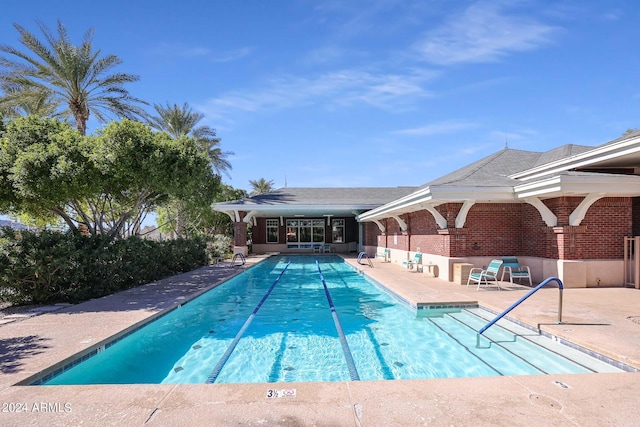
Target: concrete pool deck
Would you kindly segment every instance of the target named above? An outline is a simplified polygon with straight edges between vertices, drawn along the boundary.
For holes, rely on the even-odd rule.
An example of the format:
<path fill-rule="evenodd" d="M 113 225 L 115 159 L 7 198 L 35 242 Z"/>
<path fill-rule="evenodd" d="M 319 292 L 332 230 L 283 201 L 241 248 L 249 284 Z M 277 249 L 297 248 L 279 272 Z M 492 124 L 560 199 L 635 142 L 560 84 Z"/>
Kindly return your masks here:
<path fill-rule="evenodd" d="M 323 383 L 160 385 L 22 386 L 14 385 L 54 365 L 63 365 L 76 354 L 94 348 L 109 338 L 210 288 L 240 270 L 210 266 L 117 294 L 21 319 L 0 325 L 0 425 L 114 425 L 165 426 L 170 425 L 351 426 L 457 425 L 492 426 L 499 425 L 600 426 L 604 425 L 629 426 L 640 425 L 640 416 L 636 402 L 640 393 L 640 373 L 587 374 Z M 558 289 L 541 290 L 512 312 L 510 317 L 640 369 L 640 324 L 635 322 L 640 315 L 640 290 L 623 288 L 569 289 L 564 291 L 563 324 L 557 325 Z M 502 311 L 527 292 L 528 288 L 507 285 L 504 291 L 469 288 L 431 277 L 425 273 L 412 273 L 398 266 L 374 260 L 374 268 L 357 265 L 355 257 L 348 257 L 347 261 L 413 304 L 475 302 L 494 311 Z M 268 398 L 268 390 L 295 390 L 295 397 Z M 249 257 L 248 263 L 259 261 L 259 257 Z"/>

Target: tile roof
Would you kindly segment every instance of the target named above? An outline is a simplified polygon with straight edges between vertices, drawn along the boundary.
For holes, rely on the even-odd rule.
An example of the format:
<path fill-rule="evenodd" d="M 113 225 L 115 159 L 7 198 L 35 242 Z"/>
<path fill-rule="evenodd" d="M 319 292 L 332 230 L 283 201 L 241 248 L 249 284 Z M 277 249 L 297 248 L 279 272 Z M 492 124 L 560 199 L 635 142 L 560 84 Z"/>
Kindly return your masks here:
<path fill-rule="evenodd" d="M 428 186 L 483 186 L 488 187 L 511 186 L 519 184 L 517 180 L 509 178 L 510 175 L 572 156 L 594 149 L 596 147 L 568 144 L 545 152 L 537 152 L 513 149 L 504 149 L 448 174 L 434 180 L 420 187 L 424 188 Z"/>
<path fill-rule="evenodd" d="M 436 179 L 422 186 L 421 189 L 430 186 L 459 185 L 480 186 L 512 186 L 518 183 L 517 181 L 508 177 L 509 175 L 529 168 L 538 161 L 542 153 L 511 149 L 504 149 L 466 166 L 451 173 Z"/>
<path fill-rule="evenodd" d="M 229 204 L 233 203 L 247 205 L 347 205 L 351 206 L 356 205 L 381 205 L 405 196 L 416 190 L 416 187 L 370 187 L 348 188 L 301 188 L 285 187 L 266 194 L 257 195 L 241 201 L 229 202 Z"/>

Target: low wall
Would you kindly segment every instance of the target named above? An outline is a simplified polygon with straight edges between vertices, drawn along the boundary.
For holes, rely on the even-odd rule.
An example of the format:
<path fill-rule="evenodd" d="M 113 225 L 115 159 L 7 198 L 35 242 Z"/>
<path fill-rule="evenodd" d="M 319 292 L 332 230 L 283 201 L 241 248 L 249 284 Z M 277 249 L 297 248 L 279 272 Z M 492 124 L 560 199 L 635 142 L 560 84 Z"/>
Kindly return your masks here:
<path fill-rule="evenodd" d="M 548 277 L 558 277 L 566 288 L 624 287 L 624 279 L 623 260 L 560 260 L 534 257 L 518 256 L 519 263 L 530 268 L 533 285 L 540 283 Z M 423 253 L 422 265 L 436 264 L 437 277 L 453 282 L 453 265 L 457 263 L 469 263 L 477 267 L 487 266 L 492 260 L 499 257 L 476 257 L 452 258 Z M 398 264 L 413 258 L 416 253 L 390 248 L 391 262 Z M 364 250 L 373 258 L 377 250 L 376 246 L 366 246 Z M 377 251 L 382 253 L 383 247 Z"/>

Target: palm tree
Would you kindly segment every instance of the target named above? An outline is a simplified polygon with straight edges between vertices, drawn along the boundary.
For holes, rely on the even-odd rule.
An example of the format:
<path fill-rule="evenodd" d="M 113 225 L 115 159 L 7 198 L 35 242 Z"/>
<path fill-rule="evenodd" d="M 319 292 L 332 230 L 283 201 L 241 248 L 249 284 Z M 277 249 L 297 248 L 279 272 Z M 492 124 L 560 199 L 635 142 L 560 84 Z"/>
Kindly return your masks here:
<path fill-rule="evenodd" d="M 57 111 L 61 104 L 53 98 L 51 92 L 32 88 L 19 88 L 5 83 L 0 85 L 5 95 L 3 98 L 6 99 L 7 97 L 16 96 L 16 101 L 0 109 L 0 114 L 8 118 L 16 118 L 25 115 L 35 115 L 41 117 L 57 117 L 61 115 Z"/>
<path fill-rule="evenodd" d="M 258 180 L 248 180 L 252 188 L 251 195 L 256 195 L 268 193 L 274 191 L 274 183 L 272 180 L 266 181 L 263 177 Z"/>
<path fill-rule="evenodd" d="M 8 55 L 0 56 L 0 80 L 4 88 L 9 87 L 13 90 L 6 92 L 0 100 L 0 111 L 17 108 L 33 99 L 34 93 L 45 94 L 52 103 L 60 105 L 59 111 L 63 116 L 72 118 L 81 134 L 85 135 L 89 118 L 92 113 L 100 122 L 106 122 L 108 113 L 128 118 L 145 117 L 145 111 L 135 104 L 145 102 L 131 96 L 123 84 L 138 81 L 138 76 L 125 73 L 105 74 L 122 62 L 116 55 L 100 56 L 100 50 L 94 50 L 92 44 L 93 30 L 89 29 L 85 34 L 80 46 L 74 45 L 69 39 L 67 28 L 58 20 L 57 29 L 57 36 L 43 24 L 38 21 L 38 25 L 45 38 L 44 43 L 20 25 L 14 24 L 21 37 L 19 41 L 28 51 L 23 52 L 7 45 L 0 45 L 0 51 Z"/>
<path fill-rule="evenodd" d="M 158 116 L 148 116 L 148 122 L 152 128 L 165 132 L 175 139 L 185 137 L 193 139 L 201 151 L 206 154 L 212 167 L 218 174 L 223 173 L 229 176 L 228 172 L 232 167 L 226 157 L 234 152 L 223 152 L 219 146 L 221 140 L 216 135 L 216 131 L 208 126 L 196 126 L 204 118 L 203 114 L 194 112 L 186 101 L 181 108 L 176 104 L 171 105 L 167 102 L 166 106 L 158 104 L 153 104 Z M 187 208 L 183 203 L 173 202 L 165 207 L 168 217 L 175 216 L 175 224 L 174 231 L 178 236 L 187 237 Z M 173 215 L 169 213 L 173 211 Z"/>
<path fill-rule="evenodd" d="M 176 104 L 171 105 L 168 103 L 164 106 L 157 104 L 153 104 L 158 116 L 148 117 L 149 124 L 155 129 L 165 132 L 177 140 L 182 136 L 186 136 L 194 139 L 202 152 L 206 154 L 214 170 L 219 174 L 224 173 L 229 176 L 228 172 L 232 167 L 227 157 L 235 153 L 229 151 L 223 152 L 219 145 L 221 140 L 216 135 L 216 131 L 208 126 L 196 126 L 204 118 L 203 114 L 194 112 L 186 101 L 181 108 Z"/>

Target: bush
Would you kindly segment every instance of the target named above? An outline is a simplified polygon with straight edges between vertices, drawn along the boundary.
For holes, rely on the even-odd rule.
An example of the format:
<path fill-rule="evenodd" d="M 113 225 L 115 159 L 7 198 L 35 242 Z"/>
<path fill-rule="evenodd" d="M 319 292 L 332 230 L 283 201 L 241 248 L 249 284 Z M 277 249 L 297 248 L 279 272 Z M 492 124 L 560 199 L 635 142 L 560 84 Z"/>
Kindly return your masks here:
<path fill-rule="evenodd" d="M 199 239 L 186 240 L 178 239 L 158 243 L 136 237 L 118 240 L 103 235 L 81 236 L 73 233 L 18 231 L 5 227 L 0 234 L 0 299 L 15 304 L 37 304 L 63 302 L 78 302 L 106 295 L 196 268 L 206 264 L 205 243 Z"/>
<path fill-rule="evenodd" d="M 224 258 L 229 257 L 232 253 L 232 237 L 220 234 L 216 234 L 215 236 L 208 241 L 207 248 L 207 252 L 209 260 L 220 257 Z"/>

